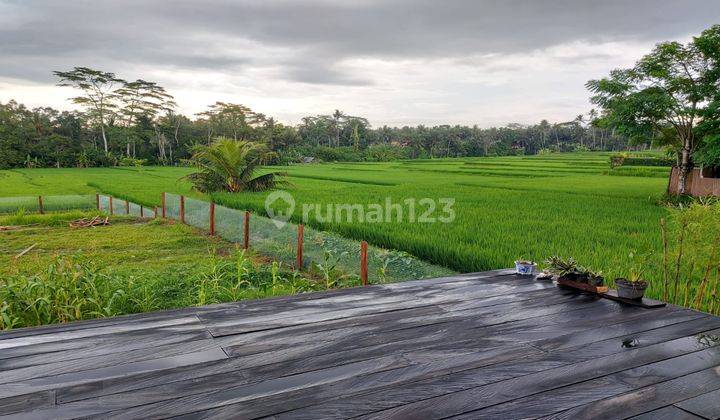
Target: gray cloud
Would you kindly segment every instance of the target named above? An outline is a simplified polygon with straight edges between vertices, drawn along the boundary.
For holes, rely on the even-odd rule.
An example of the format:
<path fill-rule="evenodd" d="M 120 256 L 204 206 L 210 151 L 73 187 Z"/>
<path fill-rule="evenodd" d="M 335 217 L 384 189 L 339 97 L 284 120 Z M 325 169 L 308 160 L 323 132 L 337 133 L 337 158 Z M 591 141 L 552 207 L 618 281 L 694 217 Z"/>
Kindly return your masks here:
<path fill-rule="evenodd" d="M 492 53 L 520 53 L 573 41 L 590 42 L 669 39 L 693 33 L 712 24 L 720 12 L 720 2 L 712 0 L 547 0 L 475 0 L 453 1 L 416 0 L 356 2 L 311 1 L 237 2 L 215 0 L 205 1 L 86 1 L 59 2 L 49 0 L 1 1 L 4 16 L 0 30 L 0 76 L 19 78 L 44 82 L 50 80 L 50 70 L 75 65 L 119 66 L 124 69 L 136 64 L 238 72 L 257 64 L 276 67 L 279 78 L 316 84 L 369 85 L 372 81 L 339 64 L 346 60 L 359 57 L 385 59 L 464 57 Z M 271 57 L 257 57 L 264 46 L 277 49 L 287 55 L 280 60 Z M 244 51 L 246 43 L 256 47 Z"/>

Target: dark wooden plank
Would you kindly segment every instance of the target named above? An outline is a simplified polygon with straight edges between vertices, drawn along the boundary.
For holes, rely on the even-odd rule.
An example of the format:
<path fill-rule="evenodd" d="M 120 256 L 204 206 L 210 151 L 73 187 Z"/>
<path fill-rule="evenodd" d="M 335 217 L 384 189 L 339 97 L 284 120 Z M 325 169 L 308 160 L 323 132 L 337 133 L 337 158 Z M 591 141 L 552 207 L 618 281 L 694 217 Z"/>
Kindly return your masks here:
<path fill-rule="evenodd" d="M 394 388 L 338 400 L 334 403 L 328 402 L 316 408 L 320 419 L 325 410 L 341 417 L 352 417 L 366 415 L 370 418 L 401 418 L 417 416 L 423 418 L 446 417 L 510 401 L 520 397 L 550 390 L 582 382 L 599 377 L 690 353 L 714 346 L 716 344 L 700 342 L 693 336 L 620 352 L 609 356 L 595 358 L 589 353 L 590 360 L 565 365 L 559 368 L 550 369 L 538 373 L 487 384 L 483 383 L 484 373 L 479 371 L 475 372 L 469 371 L 461 375 L 454 375 L 406 384 L 400 388 Z M 548 354 L 544 360 L 553 360 L 574 359 L 577 355 L 563 352 Z"/>
<path fill-rule="evenodd" d="M 233 303 L 98 320 L 0 334 L 0 415 L 45 418 L 49 417 L 150 418 L 177 416 L 200 418 L 256 417 L 313 418 L 339 417 L 424 418 L 456 416 L 468 418 L 535 417 L 539 416 L 582 417 L 601 406 L 623 415 L 689 413 L 681 404 L 697 410 L 716 397 L 713 379 L 708 372 L 719 364 L 715 335 L 720 331 L 720 318 L 672 306 L 650 310 L 576 292 L 559 290 L 555 285 L 512 274 L 508 269 L 489 272 Z M 626 396 L 632 396 L 632 410 L 620 411 Z"/>
<path fill-rule="evenodd" d="M 471 419 L 494 419 L 515 416 L 526 418 L 533 418 L 545 416 L 595 402 L 603 399 L 629 393 L 640 388 L 658 384 L 665 381 L 690 374 L 720 365 L 720 352 L 712 348 L 697 352 L 688 354 L 616 373 L 599 378 L 513 400 L 509 402 L 466 413 L 456 418 Z M 579 410 L 566 414 L 567 418 L 586 418 L 586 412 Z M 596 411 L 598 416 L 603 415 Z"/>
<path fill-rule="evenodd" d="M 682 410 L 674 406 L 667 406 L 662 408 L 655 410 L 636 416 L 629 418 L 632 420 L 702 420 L 703 418 Z M 713 403 L 717 406 L 717 401 Z M 711 416 L 706 418 L 712 418 Z"/>
<path fill-rule="evenodd" d="M 52 364 L 44 364 L 8 370 L 0 372 L 0 384 L 14 383 L 47 376 L 55 376 L 69 373 L 78 372 L 125 364 L 133 362 L 156 359 L 183 354 L 217 350 L 221 350 L 213 340 L 204 339 L 190 342 L 133 350 L 118 354 L 104 355 L 60 361 Z"/>
<path fill-rule="evenodd" d="M 143 399 L 156 400 L 158 396 L 151 392 L 145 394 L 134 392 L 128 395 L 108 396 L 91 400 L 83 400 L 71 403 L 62 404 L 50 409 L 29 413 L 35 417 L 43 418 L 66 417 L 74 417 L 94 415 L 105 419 L 122 418 L 140 418 L 147 419 L 168 417 L 178 413 L 183 413 L 207 406 L 213 400 L 205 393 L 195 393 L 179 398 L 175 396 L 175 387 L 158 388 L 161 396 L 166 398 L 161 402 L 149 404 Z M 266 381 L 237 386 L 233 386 L 233 378 L 214 377 L 217 382 L 212 384 L 213 394 L 220 398 L 229 398 L 233 401 L 238 402 L 304 387 L 335 382 L 345 379 L 374 372 L 389 370 L 408 365 L 408 361 L 399 354 L 307 372 Z M 128 408 L 130 398 L 130 404 L 137 405 Z"/>
<path fill-rule="evenodd" d="M 659 308 L 668 305 L 664 302 L 644 297 L 642 299 L 638 300 L 627 299 L 619 297 L 616 289 L 612 289 L 605 293 L 602 294 L 603 297 L 621 302 L 625 304 L 633 305 L 643 307 L 648 309 Z"/>
<path fill-rule="evenodd" d="M 41 377 L 0 385 L 0 406 L 5 406 L 5 401 L 17 401 L 19 395 L 25 398 L 35 398 L 39 395 L 44 395 L 44 391 L 92 382 L 103 381 L 166 370 L 174 367 L 191 366 L 201 363 L 226 359 L 226 355 L 219 349 L 202 351 L 129 363 L 118 365 L 114 365 L 96 369 L 67 373 L 59 375 Z"/>
<path fill-rule="evenodd" d="M 645 413 L 653 410 L 720 389 L 720 370 L 717 366 L 713 367 L 663 382 L 571 409 L 545 418 L 562 419 L 595 418 L 599 416 L 610 418 L 624 418 Z"/>
<path fill-rule="evenodd" d="M 683 410 L 708 419 L 716 419 L 720 418 L 720 390 L 716 390 L 677 403 L 674 405 Z"/>

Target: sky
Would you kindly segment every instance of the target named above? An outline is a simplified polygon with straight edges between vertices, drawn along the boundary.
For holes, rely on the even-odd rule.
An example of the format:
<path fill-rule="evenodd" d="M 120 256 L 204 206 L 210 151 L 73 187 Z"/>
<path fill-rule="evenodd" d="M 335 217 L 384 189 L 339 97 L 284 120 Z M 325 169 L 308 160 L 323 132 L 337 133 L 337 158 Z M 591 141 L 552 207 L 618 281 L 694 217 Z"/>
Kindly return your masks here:
<path fill-rule="evenodd" d="M 57 87 L 52 71 L 84 66 L 112 72 L 127 80 L 143 79 L 157 82 L 174 95 L 182 113 L 195 114 L 216 101 L 241 103 L 287 124 L 297 124 L 304 115 L 330 114 L 334 109 L 368 118 L 373 126 L 464 124 L 485 127 L 515 123 L 530 124 L 545 119 L 555 122 L 567 121 L 590 110 L 585 81 L 605 76 L 611 69 L 630 66 L 657 43 L 669 40 L 687 41 L 712 24 L 720 23 L 720 0 L 372 0 L 366 1 L 314 0 L 256 1 L 192 0 L 155 1 L 151 0 L 74 0 L 70 1 L 0 0 L 0 103 L 14 99 L 27 105 L 72 109 L 70 88 Z"/>

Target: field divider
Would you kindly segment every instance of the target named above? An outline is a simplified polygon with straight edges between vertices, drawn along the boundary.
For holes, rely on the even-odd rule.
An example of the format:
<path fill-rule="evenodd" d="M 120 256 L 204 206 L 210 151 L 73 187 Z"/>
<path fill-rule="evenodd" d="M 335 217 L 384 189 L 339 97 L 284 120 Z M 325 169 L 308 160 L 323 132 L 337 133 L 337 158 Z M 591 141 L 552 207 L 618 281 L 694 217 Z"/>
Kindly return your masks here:
<path fill-rule="evenodd" d="M 313 229 L 305 225 L 272 219 L 263 214 L 223 206 L 212 200 L 203 200 L 165 192 L 161 195 L 165 217 L 199 229 L 242 246 L 245 251 L 250 249 L 296 270 L 309 269 L 325 279 L 336 277 L 341 280 L 333 280 L 334 287 L 357 286 L 394 281 L 439 277 L 456 274 L 454 271 L 427 263 L 406 253 L 370 246 L 367 242 L 344 237 L 340 234 Z"/>

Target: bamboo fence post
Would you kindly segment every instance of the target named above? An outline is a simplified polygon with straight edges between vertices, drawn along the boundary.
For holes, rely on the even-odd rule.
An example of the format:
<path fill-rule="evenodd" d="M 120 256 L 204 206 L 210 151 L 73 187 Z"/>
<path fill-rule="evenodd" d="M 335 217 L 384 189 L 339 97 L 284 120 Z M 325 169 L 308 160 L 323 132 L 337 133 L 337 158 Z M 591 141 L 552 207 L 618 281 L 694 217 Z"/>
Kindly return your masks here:
<path fill-rule="evenodd" d="M 244 244 L 243 246 L 245 250 L 249 249 L 249 227 L 250 213 L 249 211 L 245 211 L 244 218 L 244 227 L 243 231 L 244 237 Z"/>
<path fill-rule="evenodd" d="M 164 191 L 162 194 L 162 217 L 163 219 L 166 218 L 166 194 Z"/>
<path fill-rule="evenodd" d="M 214 202 L 210 202 L 209 216 L 210 218 L 210 235 L 213 236 L 215 235 L 215 204 Z"/>
<path fill-rule="evenodd" d="M 112 215 L 114 214 L 113 205 L 113 197 L 111 196 L 109 196 L 109 211 L 110 215 Z"/>
<path fill-rule="evenodd" d="M 144 218 L 144 210 L 143 205 L 140 205 L 140 217 L 143 218 Z"/>
<path fill-rule="evenodd" d="M 96 194 L 96 208 L 99 212 L 100 208 L 100 195 L 98 194 Z"/>
<path fill-rule="evenodd" d="M 40 214 L 44 214 L 43 197 L 44 196 L 40 196 L 42 195 L 38 196 L 38 200 L 39 212 Z"/>
<path fill-rule="evenodd" d="M 125 203 L 126 215 L 129 215 L 130 213 L 130 207 L 129 203 L 130 204 L 128 200 L 125 200 Z"/>
<path fill-rule="evenodd" d="M 185 223 L 185 199 L 184 195 L 181 195 L 180 198 L 180 219 L 182 223 Z"/>
<path fill-rule="evenodd" d="M 367 245 L 368 245 L 366 241 L 362 241 L 361 244 L 360 260 L 361 264 L 361 278 L 363 287 L 368 285 L 368 278 L 367 255 Z"/>
<path fill-rule="evenodd" d="M 304 225 L 298 225 L 297 244 L 297 262 L 296 260 L 297 269 L 300 270 L 303 268 L 303 243 L 304 229 Z"/>

